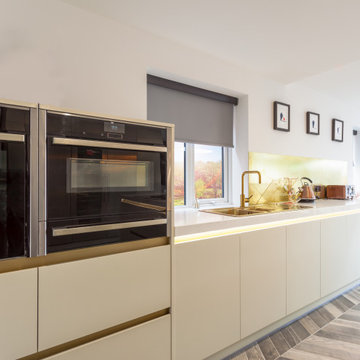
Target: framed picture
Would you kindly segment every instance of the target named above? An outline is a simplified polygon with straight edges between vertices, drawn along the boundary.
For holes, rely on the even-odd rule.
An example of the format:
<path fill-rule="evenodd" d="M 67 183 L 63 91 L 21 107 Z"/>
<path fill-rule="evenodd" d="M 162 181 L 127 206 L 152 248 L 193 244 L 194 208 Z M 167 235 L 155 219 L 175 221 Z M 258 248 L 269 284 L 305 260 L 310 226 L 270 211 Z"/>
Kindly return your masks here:
<path fill-rule="evenodd" d="M 344 121 L 336 119 L 333 119 L 332 122 L 332 140 L 334 141 L 343 142 L 344 125 Z"/>
<path fill-rule="evenodd" d="M 320 115 L 316 113 L 311 112 L 307 112 L 306 115 L 306 133 L 308 134 L 319 135 L 320 133 Z"/>
<path fill-rule="evenodd" d="M 290 130 L 290 105 L 283 103 L 275 101 L 274 104 L 274 129 L 277 130 L 289 132 Z"/>

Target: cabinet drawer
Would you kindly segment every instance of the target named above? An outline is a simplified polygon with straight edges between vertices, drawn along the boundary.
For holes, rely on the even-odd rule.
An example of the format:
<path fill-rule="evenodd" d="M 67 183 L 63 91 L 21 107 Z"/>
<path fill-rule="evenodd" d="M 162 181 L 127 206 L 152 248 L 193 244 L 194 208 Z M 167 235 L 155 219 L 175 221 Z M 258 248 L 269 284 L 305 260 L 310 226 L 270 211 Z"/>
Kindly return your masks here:
<path fill-rule="evenodd" d="M 53 356 L 46 358 L 46 360 L 97 360 L 101 359 L 112 360 L 126 359 L 133 360 L 168 360 L 171 358 L 170 349 L 170 315 L 165 316 L 123 331 L 92 342 Z"/>
<path fill-rule="evenodd" d="M 28 355 L 37 351 L 37 269 L 30 269 L 1 274 L 0 277 L 0 358 L 3 360 L 13 360 Z"/>
<path fill-rule="evenodd" d="M 39 351 L 43 350 L 75 339 L 128 321 L 143 316 L 170 306 L 170 245 L 158 247 L 62 264 L 43 267 L 39 269 Z"/>

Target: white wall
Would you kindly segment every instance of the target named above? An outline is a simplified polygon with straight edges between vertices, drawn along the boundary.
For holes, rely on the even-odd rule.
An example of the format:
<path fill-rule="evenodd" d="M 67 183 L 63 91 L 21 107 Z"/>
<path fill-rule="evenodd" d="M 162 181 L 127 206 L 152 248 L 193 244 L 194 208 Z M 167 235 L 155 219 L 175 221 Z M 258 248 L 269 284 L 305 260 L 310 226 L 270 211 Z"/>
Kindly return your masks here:
<path fill-rule="evenodd" d="M 146 118 L 146 73 L 151 73 L 217 91 L 222 91 L 230 95 L 241 96 L 240 106 L 247 102 L 247 109 L 239 108 L 236 115 L 241 135 L 237 136 L 238 144 L 253 151 L 346 160 L 351 164 L 352 150 L 351 130 L 360 114 L 336 100 L 295 84 L 287 87 L 263 78 L 256 74 L 210 55 L 137 29 L 124 26 L 107 19 L 54 0 L 1 0 L 0 43 L 0 98 L 41 103 L 69 108 L 136 118 Z M 280 132 L 272 130 L 272 103 L 275 99 L 291 104 L 291 133 Z M 312 111 L 321 113 L 321 125 L 320 136 L 306 135 L 305 130 L 305 111 Z M 345 121 L 344 143 L 331 142 L 331 120 L 334 116 Z M 245 157 L 237 152 L 235 159 L 246 165 Z M 235 167 L 234 172 L 235 183 L 240 180 Z M 248 145 L 243 135 L 248 132 Z"/>

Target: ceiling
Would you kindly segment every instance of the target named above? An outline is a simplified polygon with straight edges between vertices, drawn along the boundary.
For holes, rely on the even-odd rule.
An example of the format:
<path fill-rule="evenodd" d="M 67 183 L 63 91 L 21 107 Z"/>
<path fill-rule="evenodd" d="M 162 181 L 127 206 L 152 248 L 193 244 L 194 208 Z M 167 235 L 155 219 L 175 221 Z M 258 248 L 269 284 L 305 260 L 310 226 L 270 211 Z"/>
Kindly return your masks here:
<path fill-rule="evenodd" d="M 357 102 L 360 97 L 360 48 L 359 44 L 360 24 L 359 18 L 360 10 L 360 1 L 354 0 L 180 0 L 61 0 L 67 3 L 126 24 L 142 29 L 201 50 L 253 70 L 284 85 L 302 80 L 308 86 L 346 100 L 350 97 Z"/>

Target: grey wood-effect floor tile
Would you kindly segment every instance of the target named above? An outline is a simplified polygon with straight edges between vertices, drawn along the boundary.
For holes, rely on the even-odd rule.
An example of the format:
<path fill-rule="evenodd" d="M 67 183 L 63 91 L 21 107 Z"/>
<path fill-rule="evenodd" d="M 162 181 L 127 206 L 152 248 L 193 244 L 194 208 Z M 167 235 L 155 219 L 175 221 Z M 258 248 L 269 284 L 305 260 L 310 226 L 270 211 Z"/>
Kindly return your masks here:
<path fill-rule="evenodd" d="M 342 326 L 350 326 L 356 329 L 359 329 L 360 331 L 360 322 L 349 321 L 349 320 L 338 318 L 339 319 L 335 319 L 331 324 L 336 324 Z"/>
<path fill-rule="evenodd" d="M 349 321 L 347 324 L 337 322 L 333 322 L 317 332 L 316 335 L 326 337 L 330 339 L 340 340 L 342 341 L 360 345 L 360 328 L 353 327 Z"/>
<path fill-rule="evenodd" d="M 344 312 L 348 310 L 348 307 L 344 306 L 340 301 L 337 300 L 339 299 L 335 299 L 330 302 L 335 306 L 341 311 L 344 313 Z"/>
<path fill-rule="evenodd" d="M 289 347 L 293 347 L 300 342 L 300 340 L 295 333 L 294 330 L 291 329 L 290 326 L 287 326 L 287 327 L 281 330 L 281 332 L 289 345 L 291 346 Z"/>
<path fill-rule="evenodd" d="M 248 358 L 246 354 L 246 352 L 244 352 L 231 359 L 232 360 L 248 360 Z"/>
<path fill-rule="evenodd" d="M 322 317 L 320 313 L 316 310 L 309 314 L 309 317 L 316 323 L 319 328 L 321 328 L 327 324 L 328 323 L 327 320 Z"/>
<path fill-rule="evenodd" d="M 353 344 L 337 340 L 320 337 L 316 335 L 312 335 L 312 336 L 296 346 L 295 349 L 312 354 L 316 354 L 318 356 L 323 356 L 334 357 L 338 359 L 345 360 L 360 360 L 360 346 Z"/>
<path fill-rule="evenodd" d="M 355 305 L 352 309 L 352 310 L 356 311 L 360 311 L 360 304 Z"/>
<path fill-rule="evenodd" d="M 246 352 L 246 353 L 248 360 L 265 360 L 265 359 L 258 345 L 254 345 L 253 347 L 249 348 Z"/>
<path fill-rule="evenodd" d="M 280 355 L 281 355 L 291 348 L 290 347 L 286 340 L 281 331 L 279 331 L 274 334 L 270 336 L 270 338 L 279 354 Z"/>
<path fill-rule="evenodd" d="M 352 309 L 350 310 L 347 311 L 347 312 L 340 316 L 340 319 L 342 319 L 356 322 L 360 322 L 360 312 Z"/>
<path fill-rule="evenodd" d="M 299 320 L 300 322 L 309 333 L 312 334 L 319 330 L 319 326 L 308 316 L 305 316 Z"/>
<path fill-rule="evenodd" d="M 301 351 L 296 349 L 291 349 L 285 354 L 284 355 L 284 359 L 289 360 L 339 360 L 336 358 L 327 356 L 323 356 L 318 354 L 314 354 L 306 352 Z M 277 359 L 280 360 L 281 358 Z"/>
<path fill-rule="evenodd" d="M 344 297 L 356 305 L 357 303 L 358 305 L 359 301 L 360 296 L 355 293 L 349 292 L 345 294 L 343 294 Z"/>
<path fill-rule="evenodd" d="M 297 335 L 295 338 L 289 330 L 289 327 L 286 327 L 281 330 L 282 335 L 283 335 L 290 347 L 291 348 L 293 347 L 301 341 L 297 338 Z"/>
<path fill-rule="evenodd" d="M 318 309 L 318 311 L 323 318 L 329 322 L 335 319 L 335 315 L 334 317 L 329 311 L 328 312 L 326 308 L 322 307 Z"/>
<path fill-rule="evenodd" d="M 301 323 L 299 320 L 297 321 L 296 321 L 290 325 L 291 328 L 295 333 L 299 339 L 301 341 L 308 337 L 310 334 Z"/>
<path fill-rule="evenodd" d="M 273 360 L 277 358 L 280 355 L 277 350 L 275 346 L 269 337 L 266 338 L 260 342 L 258 344 L 263 355 L 265 359 L 266 360 Z"/>
<path fill-rule="evenodd" d="M 341 301 L 349 308 L 352 308 L 355 304 L 356 306 L 356 302 L 351 301 L 343 296 L 344 295 L 341 295 L 337 298 Z"/>
<path fill-rule="evenodd" d="M 343 314 L 344 312 L 337 307 L 333 304 L 331 302 L 324 305 L 324 308 L 336 318 Z"/>

